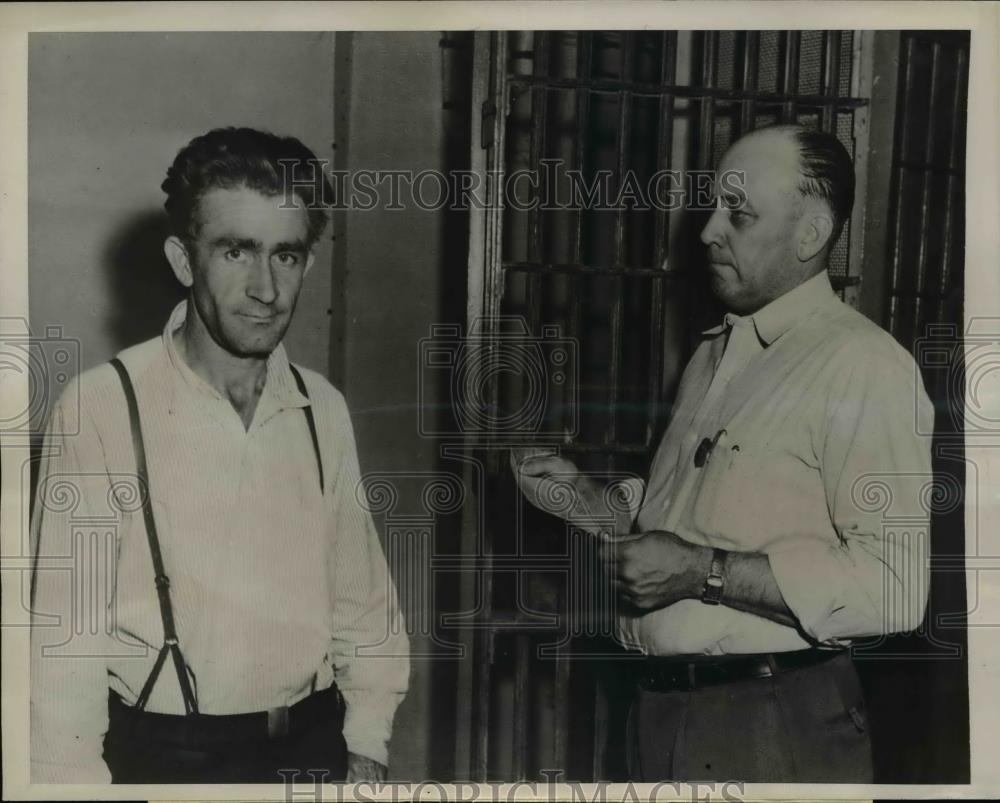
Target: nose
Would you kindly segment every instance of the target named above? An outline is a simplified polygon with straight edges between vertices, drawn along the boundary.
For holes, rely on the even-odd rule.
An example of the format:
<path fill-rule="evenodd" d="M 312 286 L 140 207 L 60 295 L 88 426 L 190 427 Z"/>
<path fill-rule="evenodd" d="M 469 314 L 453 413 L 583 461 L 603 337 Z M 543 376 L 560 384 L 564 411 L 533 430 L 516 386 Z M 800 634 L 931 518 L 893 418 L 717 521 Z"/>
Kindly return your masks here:
<path fill-rule="evenodd" d="M 277 292 L 269 261 L 258 257 L 254 261 L 247 287 L 247 295 L 264 304 L 270 304 L 274 302 L 277 296 Z"/>
<path fill-rule="evenodd" d="M 722 230 L 723 218 L 727 212 L 722 208 L 721 204 L 717 204 L 708 221 L 700 233 L 700 239 L 705 246 L 716 245 L 722 245 Z"/>

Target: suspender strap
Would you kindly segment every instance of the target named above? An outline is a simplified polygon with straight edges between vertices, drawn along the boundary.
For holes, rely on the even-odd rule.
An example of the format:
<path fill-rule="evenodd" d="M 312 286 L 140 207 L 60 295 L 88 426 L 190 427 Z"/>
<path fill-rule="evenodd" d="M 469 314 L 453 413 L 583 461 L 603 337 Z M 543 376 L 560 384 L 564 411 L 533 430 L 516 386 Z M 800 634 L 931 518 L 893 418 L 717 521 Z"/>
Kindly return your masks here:
<path fill-rule="evenodd" d="M 312 441 L 318 468 L 321 494 L 325 488 L 323 466 L 313 411 L 311 406 L 305 406 L 304 411 Z M 300 392 L 308 399 L 309 395 L 303 379 L 299 371 L 289 362 L 289 366 Z"/>
<path fill-rule="evenodd" d="M 151 490 L 137 402 L 133 386 L 127 371 L 121 361 L 116 358 L 110 361 L 119 376 L 127 402 L 131 433 L 137 473 L 142 492 L 142 509 L 149 547 L 155 574 L 155 579 L 164 634 L 164 642 L 153 668 L 136 702 L 136 709 L 140 710 L 144 708 L 165 661 L 168 652 L 172 655 L 187 714 L 198 713 L 197 701 L 194 696 L 183 657 L 179 647 L 169 592 L 170 581 L 164 569 L 151 503 Z"/>

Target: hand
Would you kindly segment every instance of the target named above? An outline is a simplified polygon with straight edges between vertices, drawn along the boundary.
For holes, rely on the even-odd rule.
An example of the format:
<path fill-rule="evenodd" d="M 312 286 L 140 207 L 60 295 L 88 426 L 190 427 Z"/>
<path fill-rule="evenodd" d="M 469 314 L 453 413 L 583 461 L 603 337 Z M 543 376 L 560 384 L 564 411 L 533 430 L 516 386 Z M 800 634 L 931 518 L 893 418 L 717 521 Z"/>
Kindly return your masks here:
<path fill-rule="evenodd" d="M 387 767 L 373 759 L 350 752 L 348 752 L 347 761 L 347 770 L 346 783 L 366 782 L 371 783 L 385 783 L 387 776 Z"/>
<path fill-rule="evenodd" d="M 602 557 L 611 570 L 616 590 L 622 599 L 641 611 L 649 611 L 668 606 L 680 600 L 699 596 L 711 563 L 711 549 L 685 541 L 675 534 L 664 531 L 652 531 L 615 539 L 605 544 L 602 550 Z"/>
<path fill-rule="evenodd" d="M 546 450 L 511 450 L 510 461 L 519 488 L 532 505 L 595 535 L 606 536 L 612 532 L 628 532 L 631 526 L 631 516 L 626 505 L 618 502 L 614 504 L 605 489 L 592 479 L 580 473 L 575 464 Z"/>
<path fill-rule="evenodd" d="M 568 517 L 577 501 L 577 484 L 582 479 L 578 468 L 570 461 L 557 456 L 548 450 L 512 449 L 510 455 L 511 466 L 520 489 L 530 503 L 541 510 L 564 519 Z"/>

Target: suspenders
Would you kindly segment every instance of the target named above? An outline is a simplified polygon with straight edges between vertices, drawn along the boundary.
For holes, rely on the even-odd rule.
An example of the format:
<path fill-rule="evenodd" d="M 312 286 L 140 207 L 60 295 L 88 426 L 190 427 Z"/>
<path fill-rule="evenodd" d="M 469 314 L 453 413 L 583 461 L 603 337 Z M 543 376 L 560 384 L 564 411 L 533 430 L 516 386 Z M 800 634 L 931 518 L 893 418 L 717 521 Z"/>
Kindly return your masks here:
<path fill-rule="evenodd" d="M 304 412 L 312 441 L 318 469 L 320 487 L 321 495 L 325 487 L 323 467 L 314 416 L 311 406 L 306 405 Z M 308 399 L 309 395 L 301 374 L 290 362 L 289 367 L 298 387 L 299 391 Z"/>
<path fill-rule="evenodd" d="M 186 714 L 198 714 L 198 707 L 178 641 L 169 591 L 170 581 L 165 572 L 151 504 L 151 490 L 137 402 L 132 382 L 124 365 L 117 357 L 110 361 L 120 379 L 127 402 L 132 441 L 138 478 L 143 491 L 142 498 L 142 510 L 154 571 L 164 636 L 164 641 L 152 670 L 137 699 L 134 709 L 143 711 L 169 652 L 172 657 L 182 693 Z M 321 494 L 324 488 L 322 462 L 313 412 L 309 405 L 304 410 L 312 441 L 319 472 Z M 308 393 L 299 371 L 289 364 L 291 370 L 300 391 L 308 400 Z"/>

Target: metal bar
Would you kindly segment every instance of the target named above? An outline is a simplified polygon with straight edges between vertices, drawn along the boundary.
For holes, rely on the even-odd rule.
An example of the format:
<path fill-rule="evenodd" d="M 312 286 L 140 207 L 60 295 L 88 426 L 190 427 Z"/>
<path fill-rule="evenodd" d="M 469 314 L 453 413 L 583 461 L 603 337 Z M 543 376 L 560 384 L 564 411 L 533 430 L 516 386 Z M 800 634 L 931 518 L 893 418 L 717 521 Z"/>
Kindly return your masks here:
<path fill-rule="evenodd" d="M 673 141 L 674 113 L 674 95 L 667 94 L 660 96 L 660 122 L 657 141 L 657 170 L 669 170 L 671 166 L 671 153 Z M 669 249 L 669 225 L 667 209 L 657 207 L 655 214 L 655 240 L 654 261 L 656 268 L 663 269 Z M 664 84 L 673 84 L 676 73 L 677 32 L 673 31 L 663 33 L 660 71 L 661 79 Z"/>
<path fill-rule="evenodd" d="M 800 103 L 810 104 L 802 98 L 796 97 L 798 88 L 799 57 L 801 42 L 801 31 L 787 31 L 782 34 L 784 63 L 781 89 L 784 96 L 782 115 L 782 123 L 795 123 L 797 119 L 797 108 Z M 830 99 L 824 99 L 824 103 Z"/>
<path fill-rule="evenodd" d="M 529 636 L 524 632 L 514 635 L 515 653 L 515 668 L 513 694 L 513 725 L 512 729 L 513 751 L 512 774 L 516 780 L 525 780 L 527 763 L 529 690 L 530 670 L 530 645 Z"/>
<path fill-rule="evenodd" d="M 655 280 L 651 285 L 650 304 L 649 379 L 647 393 L 647 419 L 645 435 L 646 445 L 650 444 L 658 417 L 663 378 L 664 320 L 664 284 Z M 673 140 L 674 110 L 674 99 L 672 95 L 661 96 L 657 148 L 657 169 L 670 171 Z M 666 210 L 657 209 L 655 220 L 655 264 L 668 276 L 667 256 L 669 252 L 669 220 Z M 660 76 L 663 83 L 670 84 L 674 82 L 676 73 L 677 32 L 663 33 Z"/>
<path fill-rule="evenodd" d="M 962 101 L 965 96 L 964 84 L 966 67 L 965 63 L 967 55 L 965 49 L 960 47 L 956 51 L 956 62 L 955 66 L 956 84 L 952 104 L 951 116 L 955 123 L 949 148 L 948 158 L 949 162 L 942 256 L 942 266 L 939 284 L 939 293 L 940 299 L 935 322 L 943 322 L 946 317 L 944 309 L 952 274 L 951 265 L 954 256 L 952 247 L 956 190 L 955 186 L 957 177 L 963 174 L 953 167 L 956 163 L 959 143 L 962 132 L 958 122 L 962 107 Z"/>
<path fill-rule="evenodd" d="M 714 96 L 707 93 L 701 97 L 700 110 L 700 117 L 698 167 L 703 170 L 710 169 L 713 165 L 714 119 Z M 713 88 L 715 83 L 718 42 L 718 31 L 707 31 L 702 33 L 703 41 L 702 72 L 701 84 L 704 88 L 709 89 Z"/>
<path fill-rule="evenodd" d="M 635 277 L 663 277 L 673 279 L 687 279 L 692 276 L 688 271 L 676 270 L 665 270 L 654 267 L 629 267 L 617 268 L 613 266 L 577 264 L 542 263 L 503 262 L 503 268 L 507 271 L 513 271 L 529 273 L 568 273 L 594 276 L 605 275 Z"/>
<path fill-rule="evenodd" d="M 866 216 L 868 212 L 868 196 L 873 191 L 871 183 L 873 179 L 858 182 L 851 216 L 843 236 L 847 236 L 847 277 L 858 277 L 858 282 L 854 286 L 848 285 L 843 292 L 844 302 L 859 310 L 861 303 L 860 277 L 865 261 Z M 873 89 L 874 57 L 874 34 L 870 31 L 858 31 L 852 37 L 852 59 L 845 67 L 850 70 L 850 91 L 871 97 Z M 871 115 L 871 106 L 855 110 L 851 115 L 855 174 L 859 176 L 870 176 L 869 166 Z M 881 277 L 884 266 L 880 263 L 879 272 Z M 886 197 L 889 191 L 887 186 L 884 191 Z"/>
<path fill-rule="evenodd" d="M 590 93 L 588 89 L 579 88 L 576 90 L 577 116 L 576 166 L 582 176 L 588 152 L 589 138 Z M 580 281 L 574 278 L 570 280 L 569 294 L 568 327 L 567 337 L 576 345 L 579 354 L 583 354 L 583 345 L 580 341 L 582 310 Z M 577 76 L 590 78 L 592 66 L 593 33 L 580 30 L 577 34 Z M 571 248 L 572 260 L 575 264 L 583 261 L 582 234 L 585 211 L 581 204 L 576 216 Z M 570 403 L 580 404 L 580 376 L 575 372 L 571 372 L 568 386 Z M 562 426 L 567 429 L 565 418 Z"/>
<path fill-rule="evenodd" d="M 619 192 L 625 179 L 629 156 L 631 152 L 631 94 L 624 90 L 619 96 L 619 118 L 616 133 L 616 179 Z M 616 267 L 624 265 L 625 257 L 626 210 L 623 203 L 616 211 L 614 229 L 614 263 Z M 634 55 L 634 33 L 624 31 L 623 36 L 622 74 L 632 74 Z"/>
<path fill-rule="evenodd" d="M 605 442 L 611 443 L 617 441 L 617 422 L 620 393 L 625 285 L 620 276 L 611 278 L 612 286 L 612 306 L 609 324 L 610 328 L 608 387 L 608 423 L 605 433 Z M 619 119 L 616 135 L 617 158 L 616 163 L 617 180 L 619 189 L 625 179 L 628 160 L 631 150 L 631 95 L 623 91 L 619 101 Z M 625 260 L 625 210 L 622 205 L 616 212 L 614 235 L 614 267 L 623 267 Z M 628 31 L 622 33 L 622 75 L 633 75 L 635 32 Z"/>
<path fill-rule="evenodd" d="M 473 776 L 476 781 L 484 782 L 488 779 L 491 682 L 495 632 L 490 628 L 477 630 L 475 661 L 476 665 L 475 688 L 475 703 L 473 711 L 474 727 L 474 739 L 472 755 Z M 487 609 L 487 620 L 492 614 L 491 606 L 492 588 L 492 569 L 488 568 L 479 574 L 482 583 L 484 604 Z"/>
<path fill-rule="evenodd" d="M 555 762 L 555 769 L 562 770 L 564 779 L 567 775 L 569 762 L 568 722 L 567 720 L 570 709 L 570 679 L 571 663 L 561 646 L 556 650 L 553 686 L 553 711 L 554 721 L 553 744 L 553 754 Z M 567 614 L 570 606 L 574 604 L 572 600 L 567 603 Z"/>
<path fill-rule="evenodd" d="M 633 97 L 658 97 L 664 95 L 700 100 L 704 98 L 735 101 L 752 100 L 760 104 L 781 105 L 791 103 L 796 105 L 820 107 L 832 103 L 838 110 L 845 111 L 869 105 L 869 98 L 829 96 L 819 94 L 809 94 L 801 95 L 789 90 L 775 93 L 711 87 L 678 85 L 662 85 L 604 80 L 600 79 L 585 81 L 569 78 L 552 78 L 544 81 L 528 76 L 512 76 L 508 79 L 512 85 L 519 86 L 539 87 L 543 89 L 587 89 L 592 93 L 618 94 L 627 90 Z M 790 32 L 789 37 L 797 40 L 796 32 Z M 797 86 L 797 77 L 793 73 L 792 80 Z"/>
<path fill-rule="evenodd" d="M 582 174 L 587 153 L 589 134 L 590 91 L 582 86 L 577 88 L 577 136 L 576 167 Z M 584 31 L 578 32 L 577 74 L 589 76 L 592 62 L 592 34 Z M 573 261 L 578 262 L 582 261 L 582 227 L 584 211 L 581 207 L 577 216 L 572 247 Z"/>
<path fill-rule="evenodd" d="M 900 288 L 901 264 L 900 249 L 903 235 L 902 228 L 902 171 L 897 162 L 893 171 L 893 246 L 892 250 L 893 258 L 890 279 L 889 331 L 897 336 L 900 322 L 898 293 Z M 898 115 L 897 133 L 900 143 L 896 149 L 897 158 L 901 158 L 908 152 L 910 129 L 908 124 L 910 96 L 913 88 L 913 56 L 915 41 L 913 37 L 906 37 L 906 46 L 904 54 L 904 75 L 903 88 L 900 94 L 900 107 Z"/>
<path fill-rule="evenodd" d="M 491 147 L 486 162 L 492 175 L 496 176 L 485 224 L 484 271 L 484 297 L 481 309 L 484 340 L 488 338 L 498 318 L 503 293 L 502 246 L 503 215 L 499 199 L 505 162 L 508 86 L 506 82 L 507 32 L 499 31 L 490 34 L 489 91 L 497 108 L 492 123 Z M 490 703 L 492 681 L 493 631 L 487 631 L 478 639 L 474 684 L 475 692 L 474 729 L 471 763 L 474 776 L 479 781 L 487 780 L 489 752 Z M 489 623 L 493 607 L 492 534 L 487 526 L 483 531 L 482 571 L 478 572 L 482 604 L 478 623 Z M 499 383 L 494 380 L 487 392 L 495 410 L 499 400 Z M 480 349 L 477 359 L 490 360 L 489 346 Z M 488 445 L 493 438 L 488 433 L 485 440 Z M 499 454 L 496 450 L 489 450 L 488 455 Z"/>
<path fill-rule="evenodd" d="M 747 92 L 756 92 L 759 66 L 759 53 L 760 31 L 747 31 L 741 33 L 743 44 L 742 89 Z M 751 97 L 745 99 L 741 102 L 739 135 L 741 136 L 755 127 L 756 107 L 755 99 Z"/>
<path fill-rule="evenodd" d="M 922 296 L 927 281 L 929 238 L 928 222 L 931 200 L 931 175 L 929 171 L 923 171 L 921 191 L 919 240 L 914 302 L 914 324 L 917 326 L 924 308 Z M 934 42 L 931 47 L 931 74 L 928 92 L 928 123 L 926 140 L 924 144 L 924 161 L 929 163 L 933 159 L 936 129 L 936 121 L 935 114 L 940 85 L 939 73 L 940 55 L 940 43 Z"/>
<path fill-rule="evenodd" d="M 925 171 L 934 174 L 942 174 L 955 176 L 964 174 L 964 170 L 957 168 L 932 163 L 928 163 L 920 160 L 906 160 L 902 159 L 895 162 L 902 167 L 914 170 Z M 954 100 L 956 106 L 958 101 L 957 94 Z"/>
<path fill-rule="evenodd" d="M 824 52 L 822 90 L 826 96 L 836 95 L 839 86 L 841 35 L 840 31 L 825 31 L 824 36 L 823 48 Z M 828 104 L 823 107 L 821 115 L 821 129 L 830 133 L 835 132 L 836 120 L 836 110 L 834 104 Z"/>
<path fill-rule="evenodd" d="M 595 782 L 604 780 L 605 773 L 608 735 L 609 703 L 602 679 L 598 677 L 596 681 L 594 703 L 594 738 L 592 762 L 593 779 Z"/>
<path fill-rule="evenodd" d="M 561 447 L 562 451 L 569 453 L 589 453 L 636 454 L 646 454 L 649 448 L 643 444 L 602 443 L 598 444 L 575 442 L 565 445 Z"/>
<path fill-rule="evenodd" d="M 531 174 L 537 178 L 540 174 L 540 160 L 544 157 L 546 146 L 546 129 L 548 94 L 537 88 L 532 88 L 532 129 L 529 159 Z M 542 231 L 541 212 L 542 198 L 537 198 L 530 215 L 528 246 L 528 261 L 538 261 L 542 252 Z M 534 77 L 544 77 L 547 81 L 549 62 L 549 42 L 548 33 L 544 31 L 535 31 L 533 70 Z M 543 190 L 539 186 L 539 194 Z"/>

